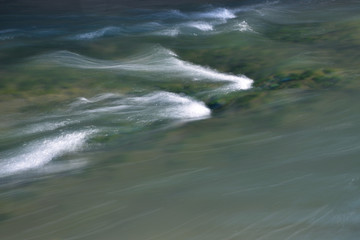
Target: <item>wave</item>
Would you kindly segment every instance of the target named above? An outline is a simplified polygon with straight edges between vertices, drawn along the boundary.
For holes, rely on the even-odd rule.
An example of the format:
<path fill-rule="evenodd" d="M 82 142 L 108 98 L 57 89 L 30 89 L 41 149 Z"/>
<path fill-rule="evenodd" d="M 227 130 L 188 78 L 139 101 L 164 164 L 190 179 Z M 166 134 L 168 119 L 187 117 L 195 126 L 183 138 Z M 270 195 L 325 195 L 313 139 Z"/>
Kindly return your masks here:
<path fill-rule="evenodd" d="M 214 24 L 212 24 L 208 22 L 200 21 L 196 21 L 198 22 L 191 22 L 184 24 L 185 26 L 194 28 L 198 29 L 202 31 L 212 31 L 214 28 Z"/>
<path fill-rule="evenodd" d="M 140 96 L 136 96 L 112 95 L 112 98 L 108 98 L 109 94 L 105 94 L 98 96 L 92 99 L 102 99 L 104 100 L 95 101 L 91 99 L 89 100 L 79 102 L 79 100 L 69 105 L 77 107 L 72 109 L 72 114 L 77 115 L 85 115 L 89 118 L 94 118 L 103 116 L 105 114 L 112 114 L 120 121 L 129 121 L 135 124 L 136 123 L 150 122 L 166 120 L 175 120 L 190 121 L 202 119 L 210 117 L 211 112 L 204 103 L 187 96 L 163 91 L 159 91 Z M 119 117 L 120 114 L 123 117 Z"/>
<path fill-rule="evenodd" d="M 167 92 L 156 92 L 141 97 L 137 97 L 126 99 L 125 104 L 128 106 L 132 105 L 135 106 L 141 106 L 141 110 L 133 116 L 137 119 L 145 117 L 144 120 L 147 121 L 150 119 L 156 120 L 161 119 L 170 119 L 193 120 L 197 120 L 206 118 L 210 117 L 211 112 L 209 108 L 207 108 L 203 102 L 195 100 L 189 97 L 173 93 Z"/>
<path fill-rule="evenodd" d="M 254 31 L 246 21 L 245 20 L 241 22 L 236 24 L 235 27 L 235 29 L 241 32 L 254 32 Z"/>
<path fill-rule="evenodd" d="M 55 130 L 69 125 L 75 123 L 75 121 L 67 120 L 61 120 L 63 121 L 55 122 L 51 122 L 39 123 L 33 124 L 27 127 L 27 129 L 23 132 L 20 134 L 30 134 L 44 132 Z"/>
<path fill-rule="evenodd" d="M 281 1 L 267 1 L 264 3 L 253 4 L 251 5 L 231 8 L 227 7 L 209 7 L 201 11 L 186 12 L 174 9 L 162 11 L 160 12 L 152 13 L 142 17 L 145 19 L 151 19 L 170 20 L 168 19 L 177 20 L 187 20 L 185 21 L 194 20 L 210 20 L 208 19 L 224 21 L 236 18 L 239 13 L 242 13 L 256 11 L 278 4 Z"/>
<path fill-rule="evenodd" d="M 108 36 L 137 35 L 161 35 L 174 37 L 183 34 L 195 34 L 186 28 L 192 28 L 202 32 L 209 32 L 214 30 L 214 26 L 222 24 L 226 24 L 229 20 L 238 18 L 242 14 L 253 11 L 263 14 L 263 11 L 270 12 L 268 15 L 272 16 L 269 6 L 275 5 L 279 1 L 273 1 L 260 4 L 255 4 L 248 6 L 230 8 L 228 7 L 209 7 L 200 11 L 182 11 L 174 9 L 158 11 L 159 12 L 149 11 L 145 13 L 136 14 L 131 18 L 95 16 L 88 16 L 88 21 L 102 22 L 104 20 L 108 23 L 111 21 L 110 25 L 101 26 L 97 29 L 83 30 L 73 35 L 68 35 L 74 30 L 73 26 L 57 26 L 53 28 L 46 28 L 42 29 L 25 26 L 22 28 L 12 28 L 0 30 L 0 40 L 11 40 L 17 38 L 30 38 L 53 37 L 58 37 L 63 40 L 89 40 L 96 39 Z M 61 16 L 66 19 L 75 17 L 73 16 Z M 50 17 L 49 21 L 54 21 L 53 17 Z M 134 18 L 139 22 L 134 24 Z"/>
<path fill-rule="evenodd" d="M 24 29 L 6 29 L 0 31 L 0 39 L 1 41 L 17 39 L 18 38 L 36 38 L 49 37 L 58 36 L 64 33 L 63 32 L 63 31 L 56 29 L 38 29 L 34 30 Z"/>
<path fill-rule="evenodd" d="M 191 13 L 188 15 L 192 18 L 199 19 L 217 19 L 224 20 L 229 19 L 236 18 L 235 12 L 232 10 L 225 8 L 216 8 L 209 11 L 195 13 Z"/>
<path fill-rule="evenodd" d="M 5 159 L 0 162 L 0 177 L 5 177 L 29 170 L 36 169 L 45 165 L 54 159 L 58 157 L 67 153 L 73 152 L 81 148 L 84 144 L 86 140 L 94 131 L 78 131 L 80 132 L 75 132 L 61 135 L 53 138 L 46 138 L 42 140 L 33 142 L 25 146 L 24 148 L 14 151 L 15 155 Z"/>
<path fill-rule="evenodd" d="M 173 28 L 169 28 L 152 33 L 155 35 L 159 35 L 166 36 L 175 37 L 181 34 L 181 29 L 180 31 L 179 27 L 171 27 Z"/>
<path fill-rule="evenodd" d="M 102 28 L 88 32 L 78 34 L 67 39 L 73 40 L 89 40 L 109 36 L 131 35 L 135 34 L 146 35 L 158 35 L 174 37 L 181 35 L 192 35 L 201 32 L 209 32 L 214 30 L 214 26 L 225 24 L 231 19 L 238 18 L 237 14 L 240 13 L 252 11 L 258 11 L 263 8 L 274 4 L 274 2 L 263 4 L 256 4 L 251 6 L 231 9 L 229 8 L 209 8 L 205 10 L 196 12 L 183 12 L 179 10 L 172 9 L 156 13 L 150 13 L 138 16 L 138 19 L 143 20 L 147 20 L 149 21 L 134 25 L 125 24 L 121 27 L 110 26 L 106 26 Z M 245 31 L 245 28 L 237 28 L 233 31 Z M 193 32 L 194 30 L 198 30 L 200 32 Z M 215 33 L 222 33 L 221 32 L 213 32 Z"/>
<path fill-rule="evenodd" d="M 25 131 L 20 129 L 19 132 L 24 138 L 34 138 L 45 132 L 49 135 L 56 136 L 31 141 L 18 148 L 9 151 L 3 154 L 5 158 L 0 159 L 0 177 L 6 177 L 29 171 L 36 173 L 44 174 L 65 171 L 85 166 L 86 160 L 76 161 L 75 160 L 54 162 L 51 161 L 68 153 L 79 151 L 84 147 L 86 140 L 90 138 L 93 134 L 104 135 L 116 132 L 121 133 L 122 131 L 129 132 L 136 131 L 154 123 L 166 121 L 167 124 L 192 121 L 209 118 L 211 115 L 211 110 L 202 102 L 194 99 L 190 97 L 174 93 L 161 91 L 162 92 L 155 92 L 141 96 L 130 96 L 108 93 L 93 97 L 89 99 L 83 98 L 77 100 L 69 105 L 69 109 L 61 113 L 51 114 L 42 119 L 33 119 L 38 122 L 34 124 L 30 123 L 25 127 Z M 72 131 L 74 124 L 93 129 L 94 130 Z"/>
<path fill-rule="evenodd" d="M 103 94 L 90 99 L 80 101 L 78 100 L 71 104 L 69 110 L 60 115 L 46 116 L 49 118 L 57 118 L 59 122 L 53 121 L 39 120 L 37 124 L 30 124 L 28 128 L 31 131 L 25 132 L 21 131 L 24 137 L 29 135 L 41 133 L 45 131 L 49 132 L 48 134 L 56 135 L 56 137 L 47 137 L 40 140 L 34 140 L 25 144 L 21 147 L 5 153 L 7 157 L 0 159 L 0 177 L 7 177 L 28 171 L 35 173 L 45 174 L 66 171 L 79 168 L 86 165 L 86 158 L 79 161 L 72 160 L 68 161 L 51 162 L 55 159 L 69 153 L 81 150 L 84 146 L 87 139 L 91 138 L 94 133 L 101 135 L 106 135 L 107 133 L 122 132 L 122 124 L 126 126 L 123 131 L 135 131 L 147 126 L 152 123 L 165 121 L 169 124 L 174 123 L 191 121 L 209 118 L 211 115 L 211 110 L 202 102 L 186 96 L 164 91 L 147 94 L 142 96 L 128 96 L 113 94 Z M 75 128 L 70 126 L 75 122 L 83 126 L 91 127 L 92 130 L 69 132 Z M 110 121 L 114 127 L 110 127 Z M 61 131 L 56 130 L 61 127 Z M 72 119 L 71 121 L 63 119 Z"/>
<path fill-rule="evenodd" d="M 106 36 L 110 36 L 119 35 L 122 31 L 121 27 L 109 26 L 107 27 L 101 28 L 101 29 L 85 33 L 78 34 L 74 36 L 69 38 L 69 39 L 78 40 L 89 40 L 98 38 Z"/>
<path fill-rule="evenodd" d="M 109 70 L 115 71 L 121 74 L 136 74 L 137 77 L 147 77 L 156 75 L 158 79 L 182 79 L 186 78 L 194 81 L 199 80 L 204 80 L 221 82 L 230 82 L 233 90 L 249 89 L 252 85 L 253 80 L 250 79 L 243 75 L 235 75 L 219 72 L 211 68 L 198 65 L 182 60 L 172 51 L 161 47 L 156 47 L 142 54 L 125 59 L 121 61 L 117 61 L 101 60 L 83 56 L 79 54 L 67 51 L 59 51 L 36 57 L 34 61 L 39 61 L 43 63 L 51 63 L 63 66 L 75 68 Z"/>

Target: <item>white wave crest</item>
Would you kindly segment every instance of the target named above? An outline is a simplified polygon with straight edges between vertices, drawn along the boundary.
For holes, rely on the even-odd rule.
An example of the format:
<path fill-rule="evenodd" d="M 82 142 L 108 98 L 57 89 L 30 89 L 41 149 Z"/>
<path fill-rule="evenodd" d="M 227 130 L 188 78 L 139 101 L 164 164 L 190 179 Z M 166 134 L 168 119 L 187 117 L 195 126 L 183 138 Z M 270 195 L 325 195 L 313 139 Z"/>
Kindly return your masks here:
<path fill-rule="evenodd" d="M 128 58 L 122 61 L 110 61 L 91 58 L 67 51 L 60 51 L 37 57 L 37 61 L 48 63 L 53 63 L 69 67 L 88 69 L 100 69 L 116 71 L 121 74 L 136 74 L 136 76 L 148 77 L 151 74 L 163 79 L 186 78 L 193 80 L 200 80 L 223 81 L 232 83 L 233 90 L 247 89 L 251 88 L 253 80 L 250 79 L 243 75 L 235 75 L 224 73 L 222 73 L 210 68 L 198 65 L 179 59 L 175 53 L 167 49 L 156 47 L 150 51 L 143 54 Z"/>
<path fill-rule="evenodd" d="M 15 156 L 4 159 L 0 162 L 0 177 L 4 177 L 19 173 L 27 170 L 40 168 L 48 163 L 55 158 L 67 153 L 72 152 L 78 150 L 82 147 L 85 142 L 86 138 L 94 131 L 80 131 L 82 132 L 77 132 L 65 134 L 52 138 L 48 138 L 40 141 L 36 141 L 31 143 L 27 145 L 23 148 L 17 150 Z"/>

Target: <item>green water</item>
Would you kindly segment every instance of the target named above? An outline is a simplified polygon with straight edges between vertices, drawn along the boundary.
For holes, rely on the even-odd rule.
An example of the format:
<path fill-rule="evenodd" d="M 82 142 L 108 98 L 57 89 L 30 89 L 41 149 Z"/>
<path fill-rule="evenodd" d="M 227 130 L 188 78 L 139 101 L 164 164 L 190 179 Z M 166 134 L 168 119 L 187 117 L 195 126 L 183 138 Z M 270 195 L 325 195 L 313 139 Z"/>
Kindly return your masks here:
<path fill-rule="evenodd" d="M 282 1 L 261 3 L 228 3 L 221 5 L 172 6 L 165 9 L 154 3 L 153 8 L 118 11 L 116 7 L 112 13 L 43 15 L 1 15 L 0 33 L 0 216 L 0 238 L 5 240 L 22 239 L 205 239 L 209 240 L 252 239 L 262 240 L 297 239 L 358 239 L 360 219 L 359 191 L 360 187 L 359 140 L 359 87 L 360 6 L 357 1 Z"/>

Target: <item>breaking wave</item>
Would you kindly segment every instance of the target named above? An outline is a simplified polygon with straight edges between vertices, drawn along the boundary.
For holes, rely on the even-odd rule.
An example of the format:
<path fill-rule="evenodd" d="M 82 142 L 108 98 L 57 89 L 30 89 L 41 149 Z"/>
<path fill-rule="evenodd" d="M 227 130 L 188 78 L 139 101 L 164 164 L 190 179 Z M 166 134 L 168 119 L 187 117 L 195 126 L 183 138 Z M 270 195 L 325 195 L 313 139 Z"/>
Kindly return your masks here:
<path fill-rule="evenodd" d="M 94 131 L 80 131 L 78 132 L 63 134 L 59 136 L 51 138 L 46 138 L 42 140 L 32 142 L 28 144 L 24 147 L 20 149 L 15 150 L 8 158 L 1 159 L 0 166 L 0 177 L 4 177 L 19 173 L 28 170 L 40 168 L 54 159 L 67 153 L 73 152 L 79 150 L 84 144 L 86 140 Z"/>
<path fill-rule="evenodd" d="M 195 81 L 200 80 L 204 80 L 231 83 L 232 88 L 228 88 L 228 90 L 238 90 L 251 88 L 253 80 L 250 79 L 243 75 L 234 75 L 226 73 L 222 73 L 208 67 L 198 65 L 182 60 L 172 51 L 161 47 L 156 47 L 151 50 L 142 54 L 118 61 L 101 60 L 84 56 L 79 54 L 67 51 L 59 51 L 37 57 L 35 60 L 44 63 L 51 63 L 67 67 L 87 69 L 98 69 L 115 71 L 121 74 L 135 74 L 139 77 L 145 77 L 150 73 L 164 79 L 185 78 Z"/>

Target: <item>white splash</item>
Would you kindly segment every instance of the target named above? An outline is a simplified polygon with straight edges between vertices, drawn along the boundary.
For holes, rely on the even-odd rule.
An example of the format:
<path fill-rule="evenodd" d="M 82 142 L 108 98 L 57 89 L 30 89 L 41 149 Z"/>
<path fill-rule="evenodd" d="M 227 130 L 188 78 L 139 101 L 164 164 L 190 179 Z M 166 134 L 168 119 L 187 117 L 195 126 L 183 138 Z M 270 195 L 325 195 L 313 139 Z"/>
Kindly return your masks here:
<path fill-rule="evenodd" d="M 19 173 L 24 171 L 33 169 L 37 169 L 45 165 L 55 158 L 70 152 L 78 151 L 84 145 L 86 138 L 94 131 L 80 131 L 82 132 L 77 132 L 65 134 L 52 138 L 48 138 L 38 141 L 36 141 L 24 146 L 22 149 L 18 149 L 14 155 L 8 158 L 1 160 L 0 165 L 0 177 L 4 177 Z"/>

